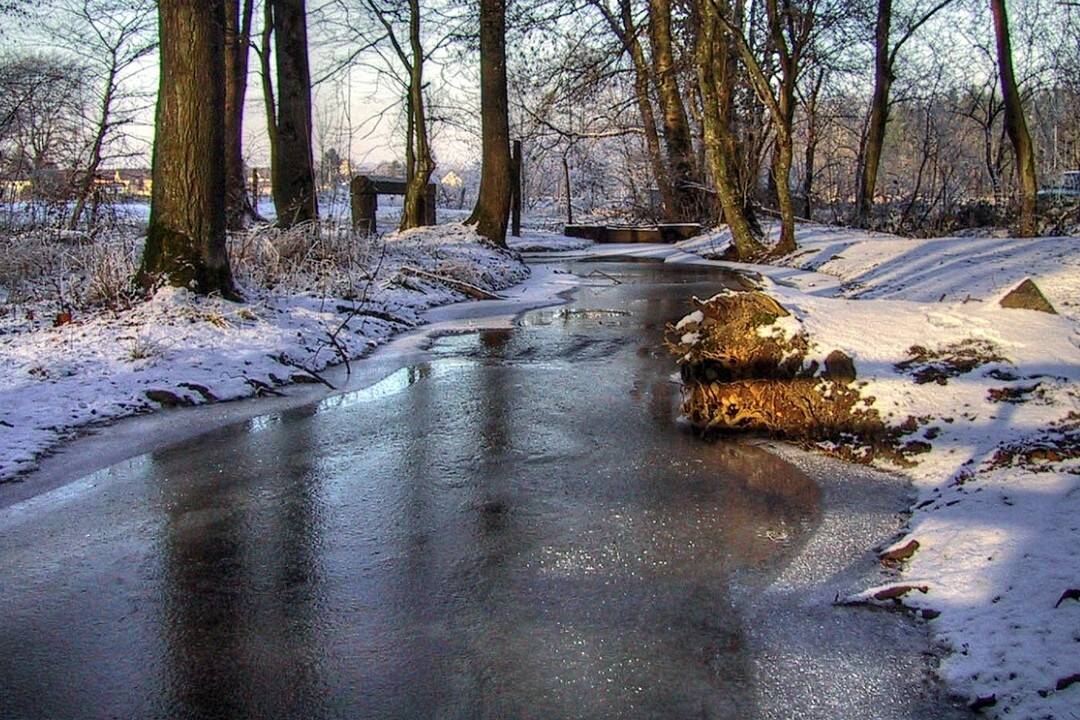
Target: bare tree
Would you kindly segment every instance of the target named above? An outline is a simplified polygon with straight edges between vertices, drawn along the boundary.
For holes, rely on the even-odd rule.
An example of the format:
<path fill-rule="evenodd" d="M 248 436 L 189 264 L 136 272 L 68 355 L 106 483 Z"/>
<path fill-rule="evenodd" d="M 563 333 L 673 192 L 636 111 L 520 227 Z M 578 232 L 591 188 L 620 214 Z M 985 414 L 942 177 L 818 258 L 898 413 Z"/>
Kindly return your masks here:
<path fill-rule="evenodd" d="M 195 4 L 186 0 L 159 0 L 160 78 L 155 125 L 151 213 L 140 273 L 143 284 L 150 284 L 161 275 L 172 285 L 190 287 L 201 293 L 218 292 L 227 297 L 237 299 L 225 246 L 225 171 L 221 160 L 225 151 L 225 77 L 224 46 L 225 11 L 224 0 L 203 0 Z"/>
<path fill-rule="evenodd" d="M 1036 205 L 1038 188 L 1034 152 L 1015 76 L 1007 12 L 1004 0 L 989 0 L 993 17 L 997 51 L 998 68 L 1004 104 L 1004 117 L 1005 127 L 1013 146 L 1021 190 L 1021 212 L 1018 234 L 1023 237 L 1032 237 L 1038 234 Z"/>
<path fill-rule="evenodd" d="M 243 158 L 243 120 L 250 52 L 254 0 L 240 0 L 226 0 L 225 50 L 226 86 L 225 116 L 226 148 L 225 158 L 226 172 L 226 216 L 229 229 L 242 229 L 256 213 L 246 190 L 246 177 Z"/>
<path fill-rule="evenodd" d="M 473 211 L 466 223 L 477 227 L 477 232 L 497 245 L 504 247 L 511 199 L 511 161 L 509 127 L 509 108 L 507 92 L 505 0 L 480 0 L 480 65 L 482 145 L 482 164 L 479 194 Z"/>
<path fill-rule="evenodd" d="M 878 0 L 878 6 L 874 38 L 874 82 L 868 122 L 864 141 L 860 149 L 855 221 L 857 225 L 865 227 L 870 221 L 889 113 L 891 87 L 896 80 L 895 69 L 898 53 L 919 29 L 954 0 L 941 0 L 924 12 L 912 18 L 895 44 L 891 39 L 891 30 L 893 18 L 893 0 Z"/>
<path fill-rule="evenodd" d="M 687 114 L 677 77 L 672 38 L 672 12 L 670 0 L 649 0 L 648 25 L 654 71 L 663 124 L 671 191 L 677 217 L 683 220 L 698 217 L 700 204 L 696 196 L 700 181 L 694 159 L 693 147 Z"/>
<path fill-rule="evenodd" d="M 272 133 L 272 186 L 278 226 L 285 227 L 317 219 L 318 209 L 312 148 L 312 121 L 311 80 L 308 55 L 306 0 L 267 0 L 271 8 L 270 21 L 275 43 L 274 51 L 277 84 L 276 113 Z"/>
<path fill-rule="evenodd" d="M 728 5 L 727 0 L 701 0 L 697 8 L 700 27 L 700 36 L 696 45 L 698 81 L 702 105 L 703 137 L 711 178 L 719 199 L 724 219 L 731 231 L 733 245 L 739 259 L 748 260 L 760 257 L 764 251 L 757 230 L 747 216 L 745 203 L 739 189 L 737 140 L 732 123 L 736 54 L 734 35 L 725 30 L 726 12 L 737 18 L 741 17 L 741 10 Z"/>
<path fill-rule="evenodd" d="M 95 189 L 95 182 L 106 156 L 107 145 L 114 140 L 122 127 L 132 122 L 134 114 L 142 107 L 131 102 L 133 91 L 125 89 L 138 62 L 156 50 L 156 41 L 151 32 L 154 20 L 154 3 L 150 0 L 132 0 L 128 2 L 113 0 L 72 0 L 64 6 L 50 8 L 50 25 L 62 48 L 81 58 L 93 72 L 98 98 L 96 112 L 90 120 L 91 131 L 87 151 L 74 179 L 74 206 L 67 223 L 71 230 L 78 226 Z"/>

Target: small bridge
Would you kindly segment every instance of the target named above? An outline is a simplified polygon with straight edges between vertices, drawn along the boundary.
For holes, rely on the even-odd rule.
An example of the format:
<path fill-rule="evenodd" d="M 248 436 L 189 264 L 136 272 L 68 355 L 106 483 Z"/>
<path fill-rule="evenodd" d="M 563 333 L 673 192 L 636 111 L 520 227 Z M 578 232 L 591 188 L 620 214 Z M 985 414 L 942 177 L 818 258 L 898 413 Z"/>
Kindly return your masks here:
<path fill-rule="evenodd" d="M 377 233 L 376 216 L 378 205 L 378 195 L 406 195 L 407 184 L 406 180 L 376 176 L 360 175 L 353 178 L 350 184 L 350 194 L 351 212 L 353 228 L 357 231 L 372 234 Z M 422 226 L 436 225 L 436 185 L 429 182 L 424 196 L 421 201 Z"/>
<path fill-rule="evenodd" d="M 663 224 L 634 226 L 628 225 L 593 225 L 569 224 L 565 226 L 564 234 L 570 237 L 579 237 L 603 244 L 648 243 L 672 244 L 699 235 L 703 227 L 696 223 L 661 223 Z"/>

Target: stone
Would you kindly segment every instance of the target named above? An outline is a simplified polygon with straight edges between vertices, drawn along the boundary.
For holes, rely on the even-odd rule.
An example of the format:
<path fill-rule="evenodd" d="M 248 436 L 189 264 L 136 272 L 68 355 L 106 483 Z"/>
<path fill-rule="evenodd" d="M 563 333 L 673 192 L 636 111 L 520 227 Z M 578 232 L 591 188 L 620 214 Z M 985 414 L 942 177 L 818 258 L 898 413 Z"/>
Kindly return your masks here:
<path fill-rule="evenodd" d="M 834 380 L 850 382 L 856 378 L 856 373 L 854 363 L 852 359 L 844 353 L 838 350 L 834 350 L 825 358 L 825 369 L 823 373 L 823 377 Z"/>
<path fill-rule="evenodd" d="M 1008 293 L 998 302 L 1002 308 L 1013 309 L 1022 309 L 1033 310 L 1053 314 L 1059 314 L 1032 280 L 1029 277 Z"/>

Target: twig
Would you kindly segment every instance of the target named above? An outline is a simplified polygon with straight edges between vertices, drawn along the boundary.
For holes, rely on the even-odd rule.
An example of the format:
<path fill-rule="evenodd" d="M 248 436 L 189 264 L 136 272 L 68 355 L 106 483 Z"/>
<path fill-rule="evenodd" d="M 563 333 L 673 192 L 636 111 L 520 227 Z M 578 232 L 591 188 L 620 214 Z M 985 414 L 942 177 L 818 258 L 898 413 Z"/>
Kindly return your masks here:
<path fill-rule="evenodd" d="M 280 355 L 270 357 L 281 364 L 303 371 L 308 374 L 332 390 L 337 388 L 318 373 L 292 360 L 283 353 Z"/>

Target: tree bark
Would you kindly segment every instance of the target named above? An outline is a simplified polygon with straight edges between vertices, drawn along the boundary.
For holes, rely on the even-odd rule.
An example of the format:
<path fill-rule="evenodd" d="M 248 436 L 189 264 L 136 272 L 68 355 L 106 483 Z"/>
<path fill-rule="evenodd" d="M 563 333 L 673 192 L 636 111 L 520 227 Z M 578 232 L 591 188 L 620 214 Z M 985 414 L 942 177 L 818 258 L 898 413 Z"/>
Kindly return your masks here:
<path fill-rule="evenodd" d="M 426 224 L 426 208 L 427 186 L 435 166 L 429 143 L 425 103 L 423 92 L 423 71 L 424 53 L 420 36 L 420 13 L 419 0 L 409 0 L 410 16 L 410 43 L 411 61 L 406 63 L 406 68 L 409 73 L 409 144 L 411 151 L 408 163 L 408 177 L 402 218 L 400 226 L 402 230 Z M 401 53 L 403 62 L 407 58 Z"/>
<path fill-rule="evenodd" d="M 700 205 L 695 187 L 698 183 L 697 170 L 694 164 L 693 146 L 687 115 L 678 83 L 672 45 L 671 23 L 672 17 L 670 0 L 649 0 L 649 31 L 653 57 L 653 64 L 662 114 L 671 190 L 679 220 L 689 220 L 700 215 Z"/>
<path fill-rule="evenodd" d="M 781 215 L 781 231 L 779 241 L 773 250 L 773 254 L 786 254 L 795 250 L 794 223 L 794 208 L 790 188 L 790 170 L 792 162 L 792 136 L 795 84 L 798 79 L 800 54 L 809 38 L 812 29 L 813 17 L 805 14 L 797 17 L 786 8 L 782 13 L 775 0 L 765 0 L 771 44 L 779 64 L 778 91 L 774 91 L 773 85 L 755 56 L 744 35 L 742 28 L 718 12 L 716 18 L 737 50 L 756 95 L 767 108 L 775 134 L 775 143 L 772 166 L 777 199 Z M 792 36 L 790 48 L 784 33 L 785 22 Z"/>
<path fill-rule="evenodd" d="M 153 180 L 150 219 L 140 273 L 143 283 L 149 285 L 162 274 L 171 285 L 190 287 L 201 293 L 219 292 L 230 298 L 237 298 L 225 246 L 225 172 L 221 162 L 225 149 L 224 124 L 225 95 L 224 78 L 224 0 L 205 0 L 196 4 L 185 0 L 159 0 L 160 59 L 160 80 L 155 123 L 156 131 L 153 158 Z"/>
<path fill-rule="evenodd" d="M 1017 171 L 1021 192 L 1021 216 L 1018 230 L 1021 237 L 1033 237 L 1038 234 L 1037 219 L 1037 194 L 1038 188 L 1033 147 L 1026 121 L 1013 67 L 1010 34 L 1005 0 L 990 0 L 994 23 L 999 70 L 1004 104 L 1004 119 L 1006 130 L 1014 149 Z"/>
<path fill-rule="evenodd" d="M 696 48 L 696 59 L 702 106 L 703 133 L 708 167 L 717 193 L 724 220 L 731 230 L 733 246 L 738 259 L 749 260 L 762 255 L 763 248 L 746 216 L 736 180 L 734 149 L 736 141 L 728 123 L 729 116 L 726 106 L 730 99 L 726 83 L 729 70 L 730 47 L 717 19 L 717 9 L 710 0 L 701 0 L 699 8 L 701 36 Z"/>
<path fill-rule="evenodd" d="M 562 158 L 563 182 L 565 193 L 567 224 L 574 224 L 572 198 L 571 177 L 567 155 L 563 154 Z"/>
<path fill-rule="evenodd" d="M 511 192 L 511 163 L 505 51 L 505 0 L 480 0 L 480 55 L 482 154 L 481 180 L 477 202 L 467 224 L 476 226 L 477 232 L 497 245 L 505 247 Z"/>
<path fill-rule="evenodd" d="M 862 150 L 857 182 L 855 223 L 860 227 L 868 227 L 871 221 L 876 183 L 888 119 L 889 99 L 891 87 L 894 77 L 890 53 L 890 30 L 892 15 L 892 0 L 878 0 L 878 7 L 875 34 L 874 86 L 866 137 Z"/>
<path fill-rule="evenodd" d="M 272 199 L 276 197 L 274 189 L 274 169 L 280 165 L 277 123 L 277 113 L 271 59 L 271 50 L 274 28 L 273 0 L 265 0 L 263 7 L 263 25 L 259 48 L 260 74 L 263 93 L 265 118 L 267 129 L 267 137 L 269 148 L 270 170 L 270 191 Z M 258 199 L 252 204 L 258 208 Z"/>
<path fill-rule="evenodd" d="M 247 84 L 248 64 L 253 8 L 253 0 L 243 0 L 243 9 L 240 8 L 240 0 L 226 0 L 225 58 L 225 83 L 226 87 L 225 118 L 226 149 L 225 156 L 226 180 L 226 208 L 227 228 L 235 230 L 242 229 L 255 214 L 246 190 L 245 175 L 242 151 L 243 141 L 242 125 Z"/>
<path fill-rule="evenodd" d="M 277 72 L 277 161 L 272 168 L 272 185 L 279 226 L 286 228 L 299 223 L 316 220 L 318 215 L 313 155 L 311 142 L 312 130 L 311 87 L 306 24 L 306 0 L 272 0 L 276 66 Z"/>
<path fill-rule="evenodd" d="M 806 143 L 804 151 L 804 166 L 805 172 L 801 192 L 803 199 L 803 217 L 812 221 L 813 203 L 812 198 L 814 177 L 816 161 L 816 151 L 819 140 L 818 135 L 818 98 L 825 79 L 825 70 L 821 69 L 816 76 L 810 94 L 805 103 L 805 109 L 807 117 L 807 126 Z"/>

